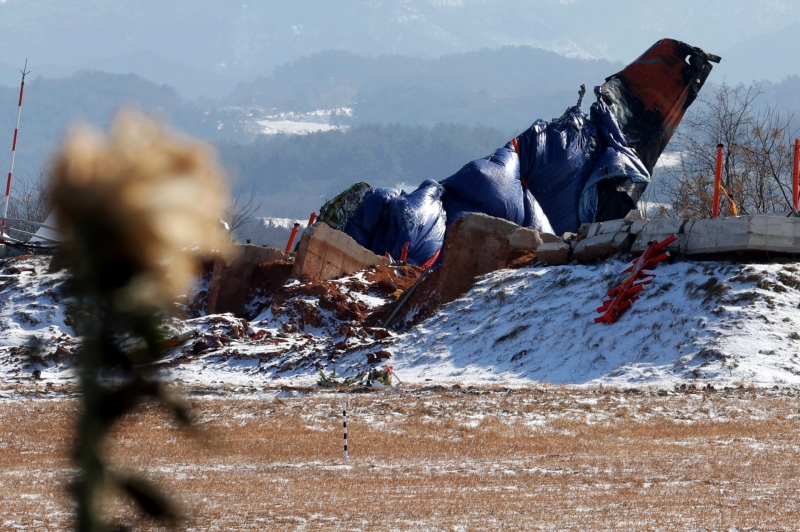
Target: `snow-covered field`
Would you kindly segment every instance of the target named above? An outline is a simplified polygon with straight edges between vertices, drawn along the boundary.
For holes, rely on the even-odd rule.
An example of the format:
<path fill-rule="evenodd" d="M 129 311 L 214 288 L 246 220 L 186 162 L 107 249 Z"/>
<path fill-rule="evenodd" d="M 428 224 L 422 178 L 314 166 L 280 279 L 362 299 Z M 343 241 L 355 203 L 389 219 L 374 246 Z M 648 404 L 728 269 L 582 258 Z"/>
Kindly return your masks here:
<path fill-rule="evenodd" d="M 244 243 L 250 240 L 253 245 L 276 247 L 280 249 L 284 249 L 287 243 L 293 227 L 295 223 L 299 223 L 301 228 L 305 228 L 307 224 L 308 220 L 266 217 L 255 217 L 234 231 L 234 236 L 238 242 Z M 295 239 L 295 243 L 299 242 L 300 235 L 298 234 Z"/>
<path fill-rule="evenodd" d="M 595 531 L 618 530 L 765 531 L 797 529 L 797 437 L 800 430 L 796 387 L 755 387 L 652 389 L 540 385 L 523 388 L 436 386 L 364 390 L 308 392 L 274 387 L 243 394 L 226 387 L 192 390 L 187 398 L 198 429 L 193 435 L 179 430 L 159 408 L 149 404 L 119 422 L 105 445 L 113 466 L 140 471 L 181 502 L 188 519 L 179 525 L 182 530 L 500 530 Z M 66 530 L 71 527 L 75 507 L 67 488 L 75 474 L 70 433 L 79 404 L 73 395 L 66 398 L 41 386 L 30 395 L 0 402 L 0 529 L 5 530 Z M 154 530 L 155 525 L 134 518 L 130 505 L 121 502 L 103 507 L 127 530 Z M 348 461 L 343 459 L 341 402 L 348 401 Z"/>
<path fill-rule="evenodd" d="M 330 123 L 331 119 L 338 116 L 353 117 L 354 108 L 321 109 L 308 112 L 278 112 L 274 110 L 255 107 L 244 108 L 238 107 L 229 107 L 224 110 L 230 113 L 248 130 L 253 134 L 269 136 L 281 134 L 288 135 L 306 135 L 312 133 L 336 130 L 346 131 L 348 127 Z"/>
<path fill-rule="evenodd" d="M 605 290 L 611 287 L 623 263 L 610 261 L 596 266 L 570 266 L 501 271 L 488 275 L 466 295 L 441 309 L 436 315 L 394 342 L 393 347 L 398 356 L 397 371 L 435 380 L 514 382 L 534 380 L 555 383 L 639 384 L 650 383 L 671 385 L 682 381 L 698 379 L 713 383 L 797 384 L 800 380 L 800 312 L 800 274 L 795 264 L 735 265 L 724 263 L 681 262 L 658 267 L 655 281 L 615 325 L 593 324 Z"/>
<path fill-rule="evenodd" d="M 316 382 L 319 369 L 348 376 L 380 364 L 367 364 L 367 354 L 391 352 L 389 361 L 399 378 L 406 383 L 436 383 L 524 385 L 537 382 L 564 384 L 671 386 L 696 381 L 717 386 L 747 384 L 766 386 L 800 383 L 800 264 L 734 264 L 726 262 L 679 262 L 659 265 L 654 282 L 615 325 L 594 324 L 595 310 L 625 264 L 616 260 L 590 266 L 539 267 L 498 271 L 481 278 L 473 289 L 420 323 L 398 333 L 352 321 L 340 309 L 358 308 L 363 315 L 393 299 L 368 283 L 363 273 L 329 283 L 328 289 L 336 289 L 342 304 L 338 307 L 297 280 L 288 280 L 286 301 L 273 306 L 268 297 L 250 301 L 254 317 L 249 322 L 229 315 L 167 320 L 170 332 L 191 331 L 224 339 L 222 347 L 193 351 L 193 340 L 167 353 L 164 371 L 169 378 L 188 385 L 216 385 L 261 386 L 272 383 L 310 385 Z M 0 267 L 0 373 L 15 381 L 27 381 L 37 368 L 45 381 L 62 382 L 74 379 L 72 354 L 79 340 L 70 326 L 69 308 L 57 290 L 67 274 L 47 272 L 48 256 L 5 261 Z M 45 345 L 37 360 L 28 360 L 19 348 L 36 338 Z"/>

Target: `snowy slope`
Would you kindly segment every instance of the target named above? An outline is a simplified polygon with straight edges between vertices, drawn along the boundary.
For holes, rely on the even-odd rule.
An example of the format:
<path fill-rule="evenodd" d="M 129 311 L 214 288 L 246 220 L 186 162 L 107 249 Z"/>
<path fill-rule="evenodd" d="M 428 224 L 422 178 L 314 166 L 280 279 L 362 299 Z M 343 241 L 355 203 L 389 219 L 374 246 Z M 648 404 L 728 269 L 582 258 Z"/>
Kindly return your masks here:
<path fill-rule="evenodd" d="M 200 352 L 192 351 L 192 341 L 168 353 L 163 371 L 173 380 L 192 385 L 234 384 L 259 387 L 274 382 L 304 384 L 316 382 L 318 369 L 350 376 L 370 367 L 366 354 L 387 351 L 393 354 L 389 362 L 403 382 L 495 383 L 523 385 L 534 382 L 582 384 L 670 386 L 696 380 L 717 385 L 749 383 L 766 386 L 800 383 L 800 264 L 736 264 L 717 262 L 680 262 L 658 265 L 655 281 L 614 325 L 594 324 L 595 311 L 625 265 L 617 260 L 590 266 L 538 267 L 494 272 L 480 279 L 471 291 L 402 334 L 353 322 L 345 313 L 357 306 L 363 315 L 393 299 L 368 283 L 369 272 L 327 283 L 326 291 L 291 279 L 285 287 L 291 297 L 277 306 L 262 302 L 263 313 L 249 323 L 229 315 L 212 315 L 188 320 L 170 319 L 171 329 L 225 337 L 224 347 Z M 46 274 L 46 257 L 6 263 L 0 274 L 0 372 L 11 378 L 22 378 L 39 368 L 44 379 L 72 379 L 72 359 L 67 355 L 75 348 L 66 308 L 55 290 L 64 278 L 64 273 Z M 15 349 L 35 337 L 45 342 L 44 360 L 26 364 Z"/>
<path fill-rule="evenodd" d="M 282 249 L 286 246 L 294 223 L 299 223 L 302 230 L 307 224 L 307 220 L 298 220 L 283 218 L 257 217 L 251 220 L 236 230 L 234 235 L 239 242 L 245 243 L 249 238 L 254 245 L 265 245 Z M 295 242 L 299 242 L 299 235 L 295 238 Z"/>
<path fill-rule="evenodd" d="M 568 384 L 644 384 L 667 385 L 696 380 L 717 384 L 744 382 L 765 385 L 800 383 L 800 264 L 741 264 L 706 262 L 683 262 L 659 265 L 654 283 L 614 325 L 595 324 L 596 310 L 626 264 L 612 260 L 599 265 L 528 268 L 495 272 L 482 278 L 473 289 L 409 331 L 359 349 L 357 343 L 330 362 L 314 353 L 333 353 L 332 344 L 339 340 L 334 331 L 312 330 L 314 339 L 329 339 L 328 344 L 306 338 L 307 345 L 294 343 L 287 357 L 275 362 L 264 374 L 308 382 L 316 379 L 314 366 L 303 366 L 302 360 L 313 360 L 329 372 L 335 365 L 341 375 L 353 375 L 366 367 L 366 353 L 384 349 L 394 354 L 390 362 L 402 381 L 523 384 L 538 381 Z M 267 313 L 251 324 L 279 332 L 280 318 Z M 276 371 L 286 359 L 302 362 L 288 371 Z"/>
<path fill-rule="evenodd" d="M 684 380 L 700 379 L 715 382 L 744 382 L 761 384 L 800 383 L 800 310 L 800 274 L 796 265 L 741 265 L 687 262 L 658 266 L 655 282 L 614 325 L 592 323 L 597 310 L 623 263 L 609 262 L 594 266 L 569 266 L 496 272 L 485 277 L 472 290 L 399 339 L 392 346 L 397 355 L 396 368 L 399 374 L 436 380 L 495 381 L 535 380 L 557 383 L 594 383 L 615 384 L 646 383 L 669 384 Z"/>
<path fill-rule="evenodd" d="M 34 336 L 59 335 L 63 332 L 72 333 L 71 328 L 65 324 L 66 317 L 64 304 L 56 288 L 67 278 L 64 271 L 51 274 L 45 273 L 51 257 L 31 257 L 26 259 L 14 261 L 0 271 L 0 346 L 22 345 Z"/>
<path fill-rule="evenodd" d="M 35 369 L 49 368 L 54 378 L 73 379 L 74 375 L 71 353 L 77 343 L 72 328 L 67 304 L 63 301 L 59 289 L 66 278 L 66 272 L 47 273 L 50 257 L 31 257 L 0 261 L 0 374 L 7 379 L 24 374 L 30 375 Z M 40 349 L 34 362 L 18 348 L 35 342 L 39 343 Z"/>

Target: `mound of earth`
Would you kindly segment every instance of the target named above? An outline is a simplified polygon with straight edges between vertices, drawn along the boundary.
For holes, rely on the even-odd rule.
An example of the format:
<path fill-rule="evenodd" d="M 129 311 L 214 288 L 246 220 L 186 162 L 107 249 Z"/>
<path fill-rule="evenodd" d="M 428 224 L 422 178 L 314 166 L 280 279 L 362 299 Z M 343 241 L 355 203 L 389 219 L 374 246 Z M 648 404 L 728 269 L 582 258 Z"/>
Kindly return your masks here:
<path fill-rule="evenodd" d="M 208 271 L 199 278 L 195 289 L 178 303 L 163 324 L 168 339 L 161 371 L 171 380 L 194 385 L 238 384 L 255 387 L 277 379 L 294 384 L 313 384 L 321 371 L 349 376 L 389 363 L 404 382 L 479 384 L 495 383 L 524 385 L 539 381 L 569 384 L 674 385 L 697 382 L 722 386 L 742 384 L 775 385 L 800 383 L 800 264 L 745 264 L 685 261 L 658 265 L 654 282 L 614 325 L 593 323 L 597 307 L 626 264 L 613 260 L 594 265 L 546 267 L 536 265 L 497 271 L 480 278 L 472 289 L 448 305 L 437 303 L 435 270 L 421 281 L 390 328 L 383 327 L 388 317 L 424 272 L 412 266 L 379 266 L 332 281 L 290 278 L 291 262 L 259 264 L 254 273 L 246 316 L 205 315 L 203 300 L 209 281 Z M 49 383 L 74 379 L 74 353 L 81 343 L 73 329 L 69 305 L 59 290 L 68 274 L 48 271 L 48 257 L 19 257 L 0 261 L 0 369 L 10 384 L 24 380 Z M 36 341 L 37 351 L 27 347 Z"/>

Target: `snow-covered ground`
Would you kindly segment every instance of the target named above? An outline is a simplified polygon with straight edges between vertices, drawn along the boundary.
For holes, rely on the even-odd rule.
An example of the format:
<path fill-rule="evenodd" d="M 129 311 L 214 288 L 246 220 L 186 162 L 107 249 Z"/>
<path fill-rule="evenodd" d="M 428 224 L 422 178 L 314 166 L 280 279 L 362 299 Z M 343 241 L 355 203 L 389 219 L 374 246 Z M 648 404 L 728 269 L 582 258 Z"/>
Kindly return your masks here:
<path fill-rule="evenodd" d="M 339 116 L 352 117 L 354 109 L 350 108 L 324 109 L 307 112 L 277 112 L 273 110 L 254 107 L 250 108 L 229 107 L 224 110 L 238 116 L 243 125 L 255 135 L 275 135 L 279 134 L 294 135 L 306 135 L 311 133 L 338 130 L 346 131 L 347 127 L 331 123 L 331 118 Z"/>
<path fill-rule="evenodd" d="M 612 261 L 594 266 L 560 266 L 498 271 L 485 277 L 472 290 L 394 342 L 397 372 L 417 379 L 510 382 L 534 380 L 555 383 L 633 384 L 638 383 L 670 384 L 697 379 L 714 383 L 746 382 L 767 385 L 800 383 L 800 311 L 800 275 L 796 264 L 734 265 L 727 263 L 682 262 L 658 267 L 654 282 L 615 325 L 595 324 L 596 311 L 624 263 Z"/>
<path fill-rule="evenodd" d="M 334 125 L 300 121 L 266 119 L 253 121 L 258 128 L 260 134 L 265 135 L 287 134 L 296 135 L 306 135 L 312 133 L 343 129 Z"/>
<path fill-rule="evenodd" d="M 605 294 L 625 265 L 619 261 L 608 261 L 597 265 L 542 267 L 498 271 L 481 278 L 469 292 L 402 333 L 350 321 L 344 313 L 356 307 L 364 315 L 393 298 L 368 283 L 364 272 L 325 285 L 339 293 L 334 299 L 295 280 L 287 282 L 287 299 L 276 306 L 267 299 L 254 301 L 250 307 L 257 316 L 248 323 L 229 314 L 168 321 L 173 332 L 193 331 L 224 338 L 224 346 L 199 352 L 192 350 L 193 340 L 167 354 L 164 372 L 171 379 L 191 385 L 235 384 L 261 386 L 271 383 L 314 384 L 320 369 L 348 376 L 378 364 L 367 364 L 367 353 L 391 352 L 390 362 L 402 382 L 523 385 L 535 382 L 570 384 L 647 385 L 666 386 L 697 381 L 718 385 L 751 383 L 764 386 L 800 383 L 800 263 L 772 264 L 735 264 L 724 262 L 680 262 L 658 265 L 656 279 L 617 323 L 610 325 L 593 323 Z M 66 273 L 46 273 L 49 258 L 38 257 L 0 263 L 0 373 L 11 379 L 28 379 L 36 368 L 44 379 L 57 381 L 74 379 L 71 354 L 76 344 L 67 305 L 57 291 Z M 27 360 L 18 347 L 38 338 L 45 348 L 35 361 Z"/>
<path fill-rule="evenodd" d="M 308 220 L 304 220 L 283 218 L 257 217 L 249 221 L 234 231 L 234 235 L 239 243 L 244 243 L 249 239 L 251 243 L 259 246 L 264 245 L 283 249 L 287 243 L 293 227 L 294 223 L 299 223 L 301 228 L 305 228 L 307 224 Z M 299 241 L 299 235 L 296 235 L 295 243 Z"/>

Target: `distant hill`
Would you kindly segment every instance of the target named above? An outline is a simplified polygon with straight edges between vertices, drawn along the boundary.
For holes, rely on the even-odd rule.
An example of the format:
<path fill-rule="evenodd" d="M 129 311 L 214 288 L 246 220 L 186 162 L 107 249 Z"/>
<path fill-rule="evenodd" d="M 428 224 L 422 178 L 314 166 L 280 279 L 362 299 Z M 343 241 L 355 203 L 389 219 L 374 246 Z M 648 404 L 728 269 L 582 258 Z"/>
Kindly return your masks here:
<path fill-rule="evenodd" d="M 511 45 L 544 48 L 567 56 L 629 62 L 661 37 L 677 38 L 721 55 L 748 39 L 757 41 L 800 22 L 800 4 L 795 0 L 677 0 L 644 2 L 631 0 L 349 0 L 306 0 L 301 2 L 210 0 L 139 0 L 135 2 L 120 0 L 7 0 L 0 3 L 0 60 L 15 67 L 29 57 L 34 73 L 50 77 L 68 75 L 85 68 L 130 72 L 173 85 L 181 96 L 201 94 L 218 99 L 238 83 L 269 74 L 275 67 L 324 50 L 338 49 L 365 56 L 399 55 L 431 58 Z M 732 78 L 747 79 L 751 68 L 766 68 L 767 61 L 775 64 L 775 80 L 800 72 L 783 68 L 792 60 L 796 46 L 770 47 L 772 53 L 757 63 L 731 61 L 722 66 Z M 205 74 L 216 81 L 198 87 L 194 73 Z M 149 55 L 160 58 L 152 63 L 138 60 Z"/>
<path fill-rule="evenodd" d="M 308 214 L 319 209 L 325 201 L 356 182 L 366 182 L 373 186 L 401 187 L 411 192 L 425 179 L 441 180 L 452 174 L 467 162 L 487 155 L 510 140 L 508 136 L 498 129 L 450 124 L 442 124 L 432 127 L 396 125 L 367 125 L 354 128 L 346 132 L 332 131 L 300 136 L 285 136 L 248 144 L 221 143 L 219 147 L 223 165 L 230 170 L 237 186 L 246 189 L 254 186 L 258 196 L 266 198 L 260 214 L 277 217 L 307 218 Z"/>
<path fill-rule="evenodd" d="M 403 56 L 388 56 L 370 57 L 334 50 L 314 54 L 278 67 L 272 74 L 249 83 L 240 83 L 225 101 L 235 105 L 269 105 L 289 110 L 311 106 L 325 108 L 358 100 L 354 97 L 360 91 L 375 90 L 385 87 L 410 87 L 417 86 L 445 90 L 483 91 L 488 97 L 507 97 L 533 93 L 545 94 L 567 89 L 576 89 L 581 84 L 599 84 L 625 65 L 604 60 L 574 59 L 538 48 L 526 46 L 508 46 L 496 49 L 489 49 L 431 59 Z"/>
<path fill-rule="evenodd" d="M 623 66 L 609 61 L 572 59 L 531 47 L 506 47 L 434 59 L 393 56 L 368 58 L 341 51 L 324 52 L 281 66 L 273 75 L 240 85 L 225 100 L 190 101 L 180 96 L 170 85 L 158 84 L 135 75 L 84 71 L 62 78 L 31 77 L 27 83 L 15 172 L 20 177 L 41 172 L 67 126 L 79 119 L 104 128 L 118 108 L 129 105 L 160 117 L 181 131 L 216 144 L 238 187 L 254 185 L 267 199 L 260 214 L 304 218 L 325 200 L 357 180 L 390 187 L 402 182 L 414 189 L 424 178 L 442 179 L 473 158 L 483 157 L 540 118 L 553 119 L 576 101 L 578 85 L 586 83 L 588 91 Z M 7 168 L 17 108 L 18 72 L 0 63 L 0 71 L 17 81 L 0 89 L 0 168 Z M 763 84 L 764 100 L 776 102 L 781 110 L 800 110 L 800 76 L 791 76 L 780 82 Z M 258 136 L 279 123 L 288 132 L 287 123 L 312 119 L 351 129 L 301 136 Z M 349 107 L 353 113 L 313 115 L 315 110 Z M 723 82 L 716 68 L 703 94 L 710 94 L 713 84 Z M 256 108 L 273 109 L 275 118 L 255 113 Z M 583 109 L 594 99 L 589 91 Z"/>
<path fill-rule="evenodd" d="M 194 100 L 211 95 L 222 95 L 228 93 L 233 88 L 234 84 L 223 72 L 216 71 L 206 71 L 166 58 L 159 54 L 141 50 L 136 50 L 115 56 L 104 58 L 98 61 L 88 62 L 81 66 L 81 70 L 92 70 L 118 74 L 126 74 L 133 73 L 159 85 L 166 84 L 176 89 L 181 96 Z"/>
<path fill-rule="evenodd" d="M 800 119 L 800 76 L 794 75 L 786 78 L 782 81 L 778 83 L 765 82 L 762 84 L 763 96 L 765 102 L 776 104 L 781 112 L 794 112 L 797 116 L 796 118 Z"/>
<path fill-rule="evenodd" d="M 432 60 L 398 56 L 364 57 L 341 51 L 322 52 L 279 67 L 272 75 L 239 85 L 225 102 L 238 106 L 268 108 L 284 111 L 299 111 L 349 106 L 354 108 L 353 117 L 340 119 L 342 124 L 353 125 L 394 122 L 432 126 L 440 122 L 453 122 L 471 125 L 483 124 L 509 131 L 515 131 L 528 126 L 534 119 L 558 117 L 567 107 L 575 104 L 579 87 L 584 84 L 590 89 L 622 68 L 623 64 L 600 60 L 571 59 L 542 49 L 520 46 L 458 54 Z"/>
<path fill-rule="evenodd" d="M 213 108 L 204 110 L 178 96 L 172 87 L 156 84 L 137 76 L 84 71 L 65 78 L 50 79 L 38 76 L 26 81 L 25 93 L 15 171 L 18 176 L 39 174 L 67 127 L 75 122 L 85 122 L 105 129 L 117 110 L 124 107 L 132 107 L 162 118 L 173 126 L 190 134 L 208 140 L 220 139 L 222 132 L 218 127 L 219 115 Z M 7 168 L 17 111 L 19 90 L 19 85 L 0 88 L 0 166 Z M 231 128 L 225 128 L 224 133 L 227 138 L 245 140 Z"/>
<path fill-rule="evenodd" d="M 790 75 L 800 75 L 800 55 L 796 53 L 786 53 L 787 50 L 797 51 L 800 47 L 800 24 L 793 24 L 740 42 L 730 49 L 724 52 L 723 63 L 726 67 L 735 65 L 735 68 L 725 68 L 729 83 L 748 82 L 755 80 L 771 80 L 776 83 Z"/>
<path fill-rule="evenodd" d="M 575 102 L 578 85 L 598 83 L 622 66 L 604 61 L 569 59 L 554 53 L 527 47 L 507 47 L 502 49 L 455 55 L 436 60 L 394 56 L 374 59 L 336 51 L 322 53 L 282 66 L 272 76 L 239 86 L 230 96 L 218 103 L 210 100 L 192 102 L 182 97 L 170 86 L 156 83 L 132 74 L 82 71 L 70 76 L 49 79 L 35 74 L 27 83 L 17 163 L 17 175 L 38 174 L 67 125 L 79 119 L 104 128 L 118 107 L 129 105 L 162 117 L 180 130 L 209 141 L 227 140 L 243 143 L 253 140 L 259 129 L 252 127 L 255 119 L 243 107 L 254 106 L 285 111 L 308 111 L 354 106 L 355 115 L 332 118 L 337 124 L 353 127 L 373 123 L 399 123 L 432 127 L 441 122 L 491 126 L 510 134 L 526 127 L 536 118 L 557 116 Z M 18 80 L 8 86 L 0 86 L 0 166 L 4 166 L 3 135 L 8 135 L 9 148 L 16 115 Z M 12 67 L 0 64 L 0 74 L 16 81 L 20 74 Z M 120 65 L 141 60 L 140 56 L 119 57 Z M 187 69 L 186 76 L 197 75 L 197 83 L 202 83 L 202 76 Z"/>

